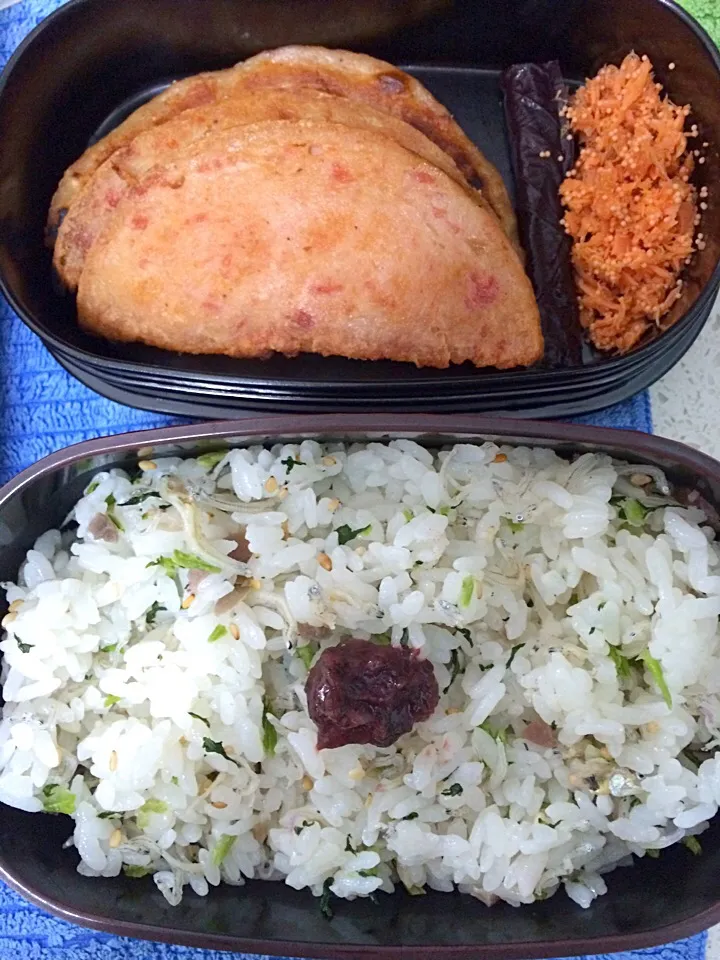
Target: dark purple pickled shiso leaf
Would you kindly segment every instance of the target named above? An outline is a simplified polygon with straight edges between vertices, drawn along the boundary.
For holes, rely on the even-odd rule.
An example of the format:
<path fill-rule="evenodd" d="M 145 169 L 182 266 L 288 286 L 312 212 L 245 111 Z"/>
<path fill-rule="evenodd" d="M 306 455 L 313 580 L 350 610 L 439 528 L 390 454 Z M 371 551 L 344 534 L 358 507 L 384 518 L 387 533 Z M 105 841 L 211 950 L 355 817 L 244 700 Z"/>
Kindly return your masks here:
<path fill-rule="evenodd" d="M 554 368 L 581 364 L 582 338 L 571 259 L 571 241 L 560 222 L 564 212 L 559 196 L 559 187 L 575 161 L 575 141 L 567 139 L 569 128 L 559 111 L 567 104 L 568 92 L 556 60 L 543 64 L 519 64 L 506 69 L 502 78 L 506 118 L 516 185 L 517 202 L 516 207 L 521 241 L 527 256 L 526 268 L 536 294 L 545 340 L 544 366 Z"/>

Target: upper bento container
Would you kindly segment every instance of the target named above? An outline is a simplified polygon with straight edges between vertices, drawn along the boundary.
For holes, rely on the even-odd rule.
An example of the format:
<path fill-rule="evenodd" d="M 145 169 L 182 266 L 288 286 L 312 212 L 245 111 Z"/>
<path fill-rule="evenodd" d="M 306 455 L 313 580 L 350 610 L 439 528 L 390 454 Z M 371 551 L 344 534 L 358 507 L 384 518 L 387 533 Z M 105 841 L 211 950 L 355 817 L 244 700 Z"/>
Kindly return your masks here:
<path fill-rule="evenodd" d="M 67 368 L 98 390 L 153 409 L 198 415 L 248 408 L 280 411 L 298 403 L 305 409 L 393 408 L 432 403 L 435 409 L 541 411 L 543 415 L 566 415 L 599 408 L 634 393 L 667 371 L 690 346 L 709 314 L 720 280 L 720 55 L 704 31 L 671 0 L 410 0 L 402 3 L 362 0 L 72 0 L 43 22 L 20 47 L 0 79 L 0 285 L 14 308 Z M 701 215 L 705 246 L 688 269 L 679 320 L 665 332 L 657 331 L 624 357 L 601 355 L 587 347 L 580 366 L 554 370 L 539 368 L 499 371 L 463 365 L 444 370 L 418 369 L 409 364 L 355 361 L 309 355 L 253 360 L 181 355 L 135 344 L 114 344 L 83 333 L 76 324 L 74 298 L 58 293 L 43 235 L 49 200 L 65 168 L 96 139 L 175 77 L 226 67 L 261 50 L 289 43 L 313 43 L 370 53 L 411 70 L 449 109 L 513 187 L 499 79 L 502 69 L 513 63 L 557 58 L 571 85 L 593 74 L 605 63 L 619 63 L 631 49 L 651 57 L 658 79 L 677 103 L 690 103 L 702 142 L 709 142 L 705 164 L 696 166 L 697 186 L 708 186 L 708 209 Z"/>

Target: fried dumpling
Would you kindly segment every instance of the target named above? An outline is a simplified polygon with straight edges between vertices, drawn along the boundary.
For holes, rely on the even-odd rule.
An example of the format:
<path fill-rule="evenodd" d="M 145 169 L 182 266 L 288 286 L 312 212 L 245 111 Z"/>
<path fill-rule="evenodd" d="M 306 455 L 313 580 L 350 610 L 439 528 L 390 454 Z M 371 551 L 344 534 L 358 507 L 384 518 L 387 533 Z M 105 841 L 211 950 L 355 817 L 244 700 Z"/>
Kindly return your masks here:
<path fill-rule="evenodd" d="M 257 357 L 276 351 L 289 355 L 306 352 L 363 359 L 389 359 L 436 367 L 465 361 L 504 368 L 534 363 L 542 354 L 543 343 L 533 291 L 515 251 L 496 218 L 450 176 L 380 131 L 325 121 L 274 120 L 240 126 L 197 140 L 168 165 L 156 165 L 126 191 L 87 254 L 78 289 L 78 318 L 85 329 L 113 340 L 142 342 L 175 351 Z"/>
<path fill-rule="evenodd" d="M 124 194 L 155 166 L 169 163 L 191 144 L 242 124 L 274 119 L 319 119 L 382 132 L 453 178 L 479 203 L 484 202 L 481 195 L 469 187 L 452 159 L 416 129 L 403 121 L 363 103 L 355 103 L 310 89 L 297 90 L 271 89 L 250 92 L 184 111 L 172 120 L 139 134 L 128 143 L 114 152 L 95 172 L 69 209 L 58 230 L 53 259 L 56 272 L 69 290 L 76 290 L 87 252 Z"/>
<path fill-rule="evenodd" d="M 361 54 L 310 46 L 290 46 L 259 54 L 227 70 L 199 74 L 176 83 L 135 111 L 118 127 L 90 148 L 66 171 L 52 200 L 48 221 L 48 236 L 53 241 L 62 219 L 85 189 L 96 170 L 118 150 L 144 131 L 168 122 L 183 112 L 263 89 L 279 88 L 293 91 L 312 89 L 357 103 L 363 103 L 393 116 L 416 128 L 450 157 L 470 184 L 480 189 L 508 235 L 517 246 L 516 222 L 507 191 L 498 172 L 464 133 L 449 113 L 420 82 L 386 62 Z"/>

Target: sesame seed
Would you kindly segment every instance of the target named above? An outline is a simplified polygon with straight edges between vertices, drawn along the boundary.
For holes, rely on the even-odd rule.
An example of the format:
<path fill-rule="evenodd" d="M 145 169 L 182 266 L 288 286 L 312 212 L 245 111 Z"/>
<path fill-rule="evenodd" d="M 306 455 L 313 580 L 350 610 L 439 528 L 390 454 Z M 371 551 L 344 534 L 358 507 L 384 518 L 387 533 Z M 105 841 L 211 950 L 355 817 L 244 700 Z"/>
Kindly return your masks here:
<path fill-rule="evenodd" d="M 117 848 L 120 844 L 122 839 L 122 833 L 119 828 L 114 830 L 110 837 L 109 842 L 109 847 L 113 849 Z"/>
<path fill-rule="evenodd" d="M 116 772 L 118 765 L 118 757 L 117 753 L 114 749 L 110 754 L 108 767 L 111 772 Z"/>
<path fill-rule="evenodd" d="M 708 204 L 704 201 L 699 204 L 701 210 L 707 210 L 708 208 Z"/>
<path fill-rule="evenodd" d="M 258 843 L 263 843 L 267 839 L 268 833 L 268 828 L 266 824 L 262 823 L 258 823 L 253 826 L 251 832 L 253 836 Z"/>
<path fill-rule="evenodd" d="M 495 457 L 493 461 L 493 462 L 497 463 L 506 462 L 508 458 L 506 454 L 499 452 Z"/>
<path fill-rule="evenodd" d="M 332 560 L 326 553 L 322 552 L 318 554 L 317 560 L 319 565 L 324 569 L 328 571 L 332 571 Z"/>
<path fill-rule="evenodd" d="M 195 598 L 195 594 L 189 593 L 183 600 L 181 604 L 181 609 L 185 610 L 189 608 L 193 602 Z"/>
<path fill-rule="evenodd" d="M 240 632 L 238 627 L 235 623 L 231 623 L 229 627 L 229 631 L 234 640 L 238 640 L 240 636 Z"/>
<path fill-rule="evenodd" d="M 668 69 L 671 71 L 673 71 L 674 70 L 676 66 L 674 62 L 670 62 L 668 65 Z"/>
<path fill-rule="evenodd" d="M 220 801 L 214 801 L 210 803 L 212 807 L 218 809 L 226 809 L 228 805 L 224 802 Z"/>
<path fill-rule="evenodd" d="M 301 782 L 303 790 L 308 791 L 312 789 L 314 785 L 314 782 L 310 776 L 306 775 L 302 778 Z"/>
<path fill-rule="evenodd" d="M 269 476 L 264 485 L 264 488 L 267 492 L 272 494 L 278 490 L 278 480 L 273 476 Z"/>
<path fill-rule="evenodd" d="M 142 460 L 138 462 L 138 468 L 142 471 L 148 471 L 157 469 L 157 465 L 154 461 L 148 460 Z"/>
<path fill-rule="evenodd" d="M 699 164 L 702 165 L 706 162 L 706 158 L 704 157 L 700 157 L 698 161 Z"/>

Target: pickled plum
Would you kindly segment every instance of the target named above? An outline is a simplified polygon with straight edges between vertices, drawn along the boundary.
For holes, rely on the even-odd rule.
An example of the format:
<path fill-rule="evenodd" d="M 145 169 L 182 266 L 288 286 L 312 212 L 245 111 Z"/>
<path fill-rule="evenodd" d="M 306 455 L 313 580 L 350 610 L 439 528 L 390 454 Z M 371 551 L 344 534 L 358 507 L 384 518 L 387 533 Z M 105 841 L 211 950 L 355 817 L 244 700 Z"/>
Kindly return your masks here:
<path fill-rule="evenodd" d="M 404 647 L 380 646 L 368 640 L 353 638 L 325 650 L 310 671 L 306 684 L 309 714 L 318 727 L 318 749 L 334 748 L 353 743 L 386 747 L 411 730 L 414 724 L 430 718 L 439 700 L 439 690 L 431 662 L 419 657 L 418 652 Z"/>

